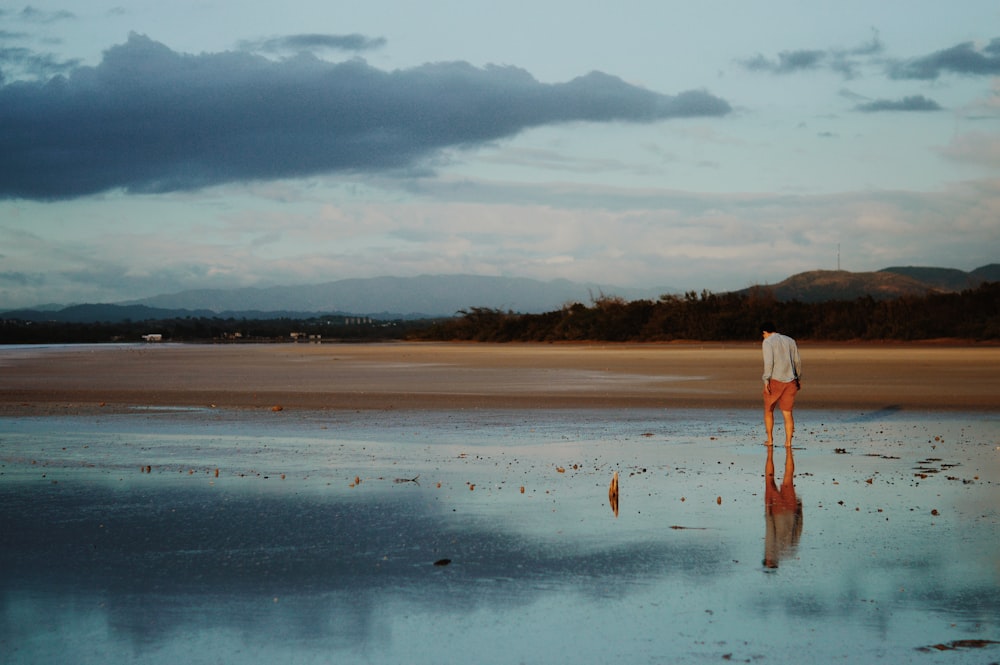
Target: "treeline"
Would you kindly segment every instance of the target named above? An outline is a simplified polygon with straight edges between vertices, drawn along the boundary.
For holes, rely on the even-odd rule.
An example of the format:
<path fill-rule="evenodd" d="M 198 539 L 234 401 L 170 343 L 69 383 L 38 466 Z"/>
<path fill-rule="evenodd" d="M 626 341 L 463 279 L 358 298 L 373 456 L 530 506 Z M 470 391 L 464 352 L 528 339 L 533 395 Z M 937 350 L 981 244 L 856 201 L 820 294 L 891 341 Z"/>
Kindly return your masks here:
<path fill-rule="evenodd" d="M 707 291 L 663 296 L 658 300 L 627 301 L 621 298 L 601 296 L 588 305 L 573 302 L 556 311 L 539 314 L 522 314 L 487 308 L 472 308 L 448 319 L 383 321 L 340 317 L 253 319 L 190 317 L 156 320 L 92 323 L 76 323 L 49 321 L 0 320 L 0 344 L 34 344 L 136 342 L 151 334 L 161 335 L 164 342 L 272 343 L 298 341 L 367 342 L 405 339 L 431 341 L 536 342 L 586 341 L 629 342 L 654 342 L 680 340 L 726 341 L 759 339 L 761 321 L 773 320 L 781 331 L 798 338 L 820 341 L 863 340 L 911 341 L 946 338 L 982 341 L 1000 339 L 1000 281 L 962 292 L 879 300 L 869 297 L 846 301 L 830 301 L 819 303 L 779 302 L 765 286 L 742 293 L 715 294 Z"/>
<path fill-rule="evenodd" d="M 614 297 L 599 297 L 589 306 L 577 303 L 544 314 L 520 314 L 481 307 L 460 312 L 460 317 L 436 323 L 412 336 L 428 340 L 460 340 L 494 342 L 527 341 L 544 342 L 571 341 L 646 342 L 681 340 L 726 341 L 759 339 L 761 321 L 773 320 L 781 331 L 798 338 L 821 341 L 858 340 L 887 340 L 910 341 L 944 338 L 975 340 L 1000 340 L 1000 281 L 958 293 L 936 293 L 880 301 L 868 296 L 854 300 L 816 303 L 778 302 L 767 288 L 759 287 L 744 293 L 715 294 L 708 292 L 663 296 L 657 301 L 627 301 Z"/>
<path fill-rule="evenodd" d="M 375 341 L 404 338 L 416 327 L 426 327 L 429 323 L 398 320 L 385 321 L 319 317 L 304 319 L 279 318 L 275 319 L 244 319 L 205 317 L 185 317 L 157 320 L 85 323 L 46 321 L 28 321 L 13 319 L 0 320 L 0 344 L 32 344 L 138 342 L 146 335 L 155 334 L 162 336 L 163 341 L 182 342 L 284 342 L 293 341 L 293 333 L 302 341 Z"/>

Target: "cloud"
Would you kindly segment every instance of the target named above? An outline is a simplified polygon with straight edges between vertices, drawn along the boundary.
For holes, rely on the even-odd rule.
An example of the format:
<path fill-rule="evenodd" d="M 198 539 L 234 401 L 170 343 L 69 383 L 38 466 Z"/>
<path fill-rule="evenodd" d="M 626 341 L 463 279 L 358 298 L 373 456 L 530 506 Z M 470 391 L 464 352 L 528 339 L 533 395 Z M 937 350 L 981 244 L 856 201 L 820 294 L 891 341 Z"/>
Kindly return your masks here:
<path fill-rule="evenodd" d="M 872 56 L 880 54 L 884 51 L 884 46 L 881 41 L 879 31 L 873 28 L 872 31 L 872 36 L 870 40 L 861 44 L 858 46 L 841 52 L 837 51 L 837 55 L 848 56 L 854 55 L 857 56 Z"/>
<path fill-rule="evenodd" d="M 759 54 L 753 57 L 740 61 L 747 70 L 766 72 L 776 74 L 787 74 L 801 71 L 818 69 L 823 65 L 827 57 L 826 52 L 817 50 L 798 50 L 796 51 L 784 51 L 779 53 L 776 60 L 770 60 Z"/>
<path fill-rule="evenodd" d="M 359 34 L 341 35 L 317 34 L 299 34 L 251 41 L 247 40 L 240 42 L 240 46 L 243 50 L 270 53 L 312 51 L 325 49 L 356 52 L 376 49 L 384 46 L 387 41 L 383 38 L 369 38 Z"/>
<path fill-rule="evenodd" d="M 39 53 L 24 47 L 8 47 L 0 46 L 0 84 L 12 74 L 34 78 L 47 78 L 68 73 L 78 66 L 80 62 L 78 59 L 68 60 L 59 60 L 54 55 L 47 53 Z M 0 42 L 5 37 L 0 34 Z"/>
<path fill-rule="evenodd" d="M 67 73 L 80 64 L 80 59 L 61 60 L 51 53 L 40 53 L 16 43 L 32 38 L 29 32 L 4 30 L 0 29 L 0 84 L 9 79 L 20 78 L 41 79 Z M 4 14 L 0 12 L 0 19 Z"/>
<path fill-rule="evenodd" d="M 931 111 L 939 111 L 943 109 L 937 102 L 921 95 L 908 96 L 898 100 L 892 100 L 880 99 L 856 105 L 855 110 L 863 112 L 904 111 L 918 111 L 922 112 Z"/>
<path fill-rule="evenodd" d="M 41 278 L 37 275 L 31 275 L 23 272 L 7 271 L 0 271 L 0 284 L 8 283 L 17 286 L 25 286 L 32 284 L 41 283 Z"/>
<path fill-rule="evenodd" d="M 156 219 L 164 204 L 162 197 L 116 197 L 128 210 L 96 216 L 108 203 L 96 197 L 78 201 L 15 204 L 22 209 L 45 208 L 50 219 L 82 221 L 78 224 L 33 223 L 30 231 L 3 228 L 17 208 L 11 203 L 0 214 L 0 270 L 24 274 L 19 284 L 0 280 L 0 310 L 52 302 L 116 302 L 188 289 L 313 284 L 341 277 L 413 276 L 427 274 L 509 275 L 547 280 L 559 278 L 619 285 L 719 291 L 778 281 L 796 272 L 835 267 L 837 243 L 842 243 L 845 270 L 873 270 L 892 265 L 934 265 L 968 270 L 996 261 L 995 248 L 1000 246 L 1000 179 L 953 185 L 941 191 L 872 190 L 808 196 L 756 193 L 720 194 L 575 183 L 521 183 L 469 178 L 404 179 L 365 174 L 326 182 L 289 182 L 287 186 L 308 189 L 311 197 L 294 204 L 267 205 L 233 196 L 233 187 L 198 194 L 205 205 L 186 209 L 163 223 L 143 225 L 136 220 Z M 354 181 L 385 190 L 386 196 L 352 201 L 338 194 Z M 226 196 L 224 207 L 208 199 L 214 194 Z"/>
<path fill-rule="evenodd" d="M 17 14 L 18 17 L 29 22 L 46 24 L 69 19 L 75 19 L 76 17 L 73 13 L 65 10 L 53 11 L 47 11 L 38 9 L 29 5 Z"/>
<path fill-rule="evenodd" d="M 979 48 L 972 42 L 966 42 L 922 57 L 891 63 L 889 70 L 889 76 L 894 79 L 910 79 L 929 80 L 936 79 L 943 74 L 950 73 L 977 76 L 994 76 L 1000 74 L 1000 38 L 994 38 L 985 47 Z"/>
<path fill-rule="evenodd" d="M 782 51 L 772 60 L 760 54 L 738 61 L 744 68 L 750 71 L 782 75 L 827 68 L 848 78 L 852 78 L 856 75 L 859 64 L 859 58 L 867 60 L 882 53 L 884 49 L 877 30 L 873 30 L 871 39 L 853 48 L 821 49 L 807 49 Z"/>
<path fill-rule="evenodd" d="M 126 43 L 108 49 L 98 67 L 76 67 L 69 76 L 42 81 L 17 81 L 0 87 L 0 196 L 45 200 L 72 198 L 119 188 L 132 192 L 157 193 L 193 189 L 229 182 L 301 177 L 332 172 L 373 172 L 418 168 L 445 147 L 469 147 L 511 137 L 528 128 L 567 122 L 652 122 L 670 118 L 725 115 L 732 109 L 726 101 L 699 89 L 668 96 L 631 85 L 612 75 L 594 72 L 565 83 L 542 84 L 521 68 L 494 66 L 478 68 L 464 62 L 434 63 L 406 70 L 380 71 L 359 58 L 333 64 L 306 54 L 278 61 L 243 52 L 191 55 L 178 53 L 144 36 L 132 34 Z"/>
<path fill-rule="evenodd" d="M 847 88 L 843 88 L 838 91 L 838 95 L 848 100 L 853 101 L 859 102 L 866 101 L 870 101 L 870 97 L 865 96 L 855 92 Z"/>

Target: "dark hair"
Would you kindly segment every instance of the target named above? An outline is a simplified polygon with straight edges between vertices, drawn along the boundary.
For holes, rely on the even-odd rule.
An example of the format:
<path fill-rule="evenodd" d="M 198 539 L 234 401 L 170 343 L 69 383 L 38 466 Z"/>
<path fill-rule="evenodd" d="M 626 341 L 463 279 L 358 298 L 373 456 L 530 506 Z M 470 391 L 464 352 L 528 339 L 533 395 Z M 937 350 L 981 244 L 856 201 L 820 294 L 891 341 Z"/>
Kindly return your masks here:
<path fill-rule="evenodd" d="M 776 332 L 777 329 L 774 323 L 770 321 L 766 321 L 760 324 L 760 330 L 763 332 Z"/>

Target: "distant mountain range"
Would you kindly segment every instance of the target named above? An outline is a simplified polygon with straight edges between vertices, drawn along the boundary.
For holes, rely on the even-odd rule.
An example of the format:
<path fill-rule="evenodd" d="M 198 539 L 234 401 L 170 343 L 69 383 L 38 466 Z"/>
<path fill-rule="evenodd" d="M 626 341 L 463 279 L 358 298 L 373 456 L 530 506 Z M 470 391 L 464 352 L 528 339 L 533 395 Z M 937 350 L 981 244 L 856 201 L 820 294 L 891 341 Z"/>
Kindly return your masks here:
<path fill-rule="evenodd" d="M 556 310 L 568 303 L 580 302 L 587 303 L 604 295 L 621 297 L 630 300 L 656 298 L 672 289 L 635 289 L 563 280 L 542 281 L 533 279 L 464 275 L 389 277 L 347 279 L 314 285 L 256 288 L 192 290 L 113 304 L 83 304 L 57 309 L 51 307 L 3 312 L 0 317 L 36 321 L 103 322 L 135 321 L 191 317 L 213 317 L 242 319 L 307 318 L 319 315 L 363 316 L 383 320 L 451 317 L 459 311 L 478 307 L 525 313 L 539 313 Z"/>
<path fill-rule="evenodd" d="M 541 281 L 532 279 L 466 275 L 425 275 L 410 278 L 388 277 L 346 279 L 308 286 L 282 286 L 225 290 L 199 290 L 156 296 L 124 304 L 140 304 L 162 308 L 191 308 L 217 311 L 247 311 L 346 312 L 378 318 L 402 318 L 452 316 L 459 310 L 480 307 L 531 313 L 537 313 L 557 309 L 567 302 L 589 301 L 605 292 L 631 298 L 650 297 L 650 292 L 605 285 L 578 283 L 563 279 Z"/>
<path fill-rule="evenodd" d="M 461 275 L 405 277 L 386 277 L 342 280 L 308 286 L 194 290 L 113 304 L 82 304 L 62 308 L 28 309 L 0 313 L 0 318 L 78 323 L 159 320 L 190 317 L 251 319 L 308 318 L 321 315 L 364 316 L 382 320 L 449 317 L 461 310 L 483 308 L 534 314 L 557 310 L 569 303 L 589 303 L 604 295 L 633 300 L 654 299 L 676 290 L 653 288 L 645 290 L 577 283 L 566 280 L 541 281 L 531 279 Z M 796 274 L 774 285 L 759 285 L 742 291 L 766 289 L 779 301 L 821 302 L 831 300 L 851 300 L 862 297 L 885 299 L 936 292 L 955 292 L 1000 280 L 1000 264 L 990 264 L 968 272 L 955 269 L 927 267 L 890 267 L 876 272 L 812 271 Z"/>

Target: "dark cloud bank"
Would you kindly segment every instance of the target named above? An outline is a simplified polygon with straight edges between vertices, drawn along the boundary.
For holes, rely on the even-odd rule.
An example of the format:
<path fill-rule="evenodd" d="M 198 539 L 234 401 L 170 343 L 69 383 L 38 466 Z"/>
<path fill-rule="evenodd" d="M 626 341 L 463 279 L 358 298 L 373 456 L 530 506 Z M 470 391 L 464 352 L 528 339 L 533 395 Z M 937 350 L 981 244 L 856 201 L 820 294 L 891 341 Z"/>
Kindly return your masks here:
<path fill-rule="evenodd" d="M 327 172 L 412 168 L 441 148 L 477 144 L 512 136 L 527 128 L 563 122 L 649 122 L 667 118 L 724 115 L 731 110 L 727 102 L 701 90 L 669 96 L 629 85 L 616 77 L 596 72 L 560 84 L 543 84 L 519 68 L 494 66 L 479 68 L 463 62 L 429 64 L 408 70 L 381 71 L 358 59 L 333 64 L 306 54 L 278 61 L 244 52 L 192 55 L 180 54 L 144 36 L 132 35 L 126 43 L 109 49 L 98 67 L 78 67 L 68 76 L 30 82 L 12 82 L 0 88 L 0 197 L 47 199 L 71 198 L 118 188 L 134 192 L 168 192 L 236 181 L 305 176 Z"/>

